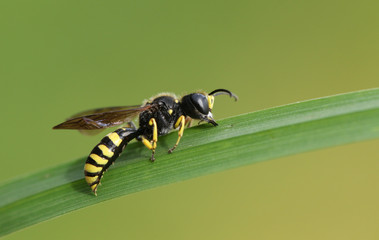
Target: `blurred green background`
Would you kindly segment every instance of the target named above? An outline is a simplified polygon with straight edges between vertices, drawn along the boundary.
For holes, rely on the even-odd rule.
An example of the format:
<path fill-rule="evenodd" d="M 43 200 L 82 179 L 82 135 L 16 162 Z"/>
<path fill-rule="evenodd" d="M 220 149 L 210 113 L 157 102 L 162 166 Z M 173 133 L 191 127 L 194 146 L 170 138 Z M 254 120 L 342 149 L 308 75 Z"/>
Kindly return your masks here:
<path fill-rule="evenodd" d="M 217 119 L 312 98 L 379 86 L 379 1 L 373 1 L 126 1 L 116 0 L 106 1 L 2 0 L 0 4 L 0 68 L 2 112 L 1 116 L 1 169 L 0 182 L 86 156 L 103 136 L 87 137 L 73 131 L 52 131 L 51 127 L 73 114 L 89 108 L 119 105 L 140 104 L 142 100 L 162 91 L 174 92 L 180 94 L 202 89 L 209 91 L 219 88 L 227 88 L 238 94 L 241 100 L 237 104 L 224 97 L 217 98 L 213 115 Z M 137 193 L 76 211 L 11 234 L 3 239 L 76 239 L 80 238 L 177 239 L 379 239 L 379 165 L 378 140 L 327 149 L 274 160 Z"/>

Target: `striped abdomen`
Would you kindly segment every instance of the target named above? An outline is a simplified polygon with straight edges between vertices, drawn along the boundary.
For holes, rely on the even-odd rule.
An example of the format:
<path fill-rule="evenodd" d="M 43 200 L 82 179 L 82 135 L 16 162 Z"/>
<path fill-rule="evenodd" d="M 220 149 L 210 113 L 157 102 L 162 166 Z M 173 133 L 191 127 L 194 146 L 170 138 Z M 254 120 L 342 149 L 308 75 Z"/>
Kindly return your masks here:
<path fill-rule="evenodd" d="M 117 158 L 120 154 L 129 141 L 130 141 L 136 137 L 136 130 L 128 128 L 120 128 L 115 131 L 109 134 L 101 140 L 99 144 L 94 147 L 87 159 L 84 168 L 85 179 L 95 194 L 98 186 L 102 177 L 104 173 L 109 167 Z"/>

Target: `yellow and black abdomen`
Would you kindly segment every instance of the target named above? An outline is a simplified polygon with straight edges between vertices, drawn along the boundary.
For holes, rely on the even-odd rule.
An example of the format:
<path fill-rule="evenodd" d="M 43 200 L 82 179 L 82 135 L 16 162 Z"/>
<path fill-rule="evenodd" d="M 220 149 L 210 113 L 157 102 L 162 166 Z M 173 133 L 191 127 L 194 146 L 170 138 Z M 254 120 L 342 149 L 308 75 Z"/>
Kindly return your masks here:
<path fill-rule="evenodd" d="M 84 168 L 85 179 L 95 194 L 98 186 L 102 177 L 104 173 L 113 163 L 121 153 L 129 141 L 130 141 L 139 135 L 135 129 L 125 128 L 120 128 L 115 131 L 109 134 L 101 140 L 99 144 L 94 147 L 87 159 Z"/>

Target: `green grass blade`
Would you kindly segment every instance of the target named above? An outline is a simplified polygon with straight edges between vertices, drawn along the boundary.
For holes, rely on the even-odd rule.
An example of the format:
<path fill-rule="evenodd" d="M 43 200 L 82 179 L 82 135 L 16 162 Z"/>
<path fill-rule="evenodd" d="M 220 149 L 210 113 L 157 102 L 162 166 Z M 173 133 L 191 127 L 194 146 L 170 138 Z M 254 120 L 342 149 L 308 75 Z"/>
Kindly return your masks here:
<path fill-rule="evenodd" d="M 10 181 L 0 186 L 0 236 L 71 211 L 117 197 L 147 189 L 257 162 L 317 149 L 370 139 L 379 138 L 379 89 L 372 89 L 307 101 L 246 114 L 218 121 L 219 126 L 202 125 L 186 130 L 179 146 L 173 154 L 167 154 L 167 150 L 173 145 L 177 137 L 176 133 L 160 138 L 156 155 L 157 161 L 152 164 L 148 159 L 151 153 L 139 143 L 133 143 L 127 146 L 123 154 L 105 175 L 99 188 L 97 198 L 93 195 L 83 178 L 83 167 L 85 158 Z"/>

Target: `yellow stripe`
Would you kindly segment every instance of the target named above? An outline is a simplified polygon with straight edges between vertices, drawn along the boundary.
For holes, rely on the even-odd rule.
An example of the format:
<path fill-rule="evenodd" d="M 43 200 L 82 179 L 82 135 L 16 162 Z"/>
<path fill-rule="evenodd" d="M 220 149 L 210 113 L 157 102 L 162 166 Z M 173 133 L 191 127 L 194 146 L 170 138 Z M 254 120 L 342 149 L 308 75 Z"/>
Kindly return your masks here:
<path fill-rule="evenodd" d="M 94 190 L 95 192 L 96 187 L 97 189 L 98 184 L 93 184 L 95 185 L 90 186 L 93 192 Z M 96 195 L 96 192 L 95 193 Z"/>
<path fill-rule="evenodd" d="M 102 167 L 97 167 L 91 164 L 87 163 L 86 162 L 84 169 L 86 171 L 91 173 L 95 173 L 101 171 L 102 169 Z"/>
<path fill-rule="evenodd" d="M 109 161 L 106 159 L 102 158 L 96 154 L 91 153 L 89 157 L 90 157 L 95 161 L 97 161 L 95 162 L 100 165 L 104 165 Z"/>
<path fill-rule="evenodd" d="M 115 145 L 118 147 L 121 143 L 122 140 L 116 132 L 113 132 L 109 134 L 108 133 L 108 137 L 114 144 Z"/>
<path fill-rule="evenodd" d="M 88 184 L 92 184 L 93 182 L 97 181 L 98 177 L 98 176 L 91 177 L 89 176 L 85 176 L 85 179 Z"/>
<path fill-rule="evenodd" d="M 103 144 L 102 144 L 98 146 L 101 151 L 102 151 L 103 155 L 109 158 L 111 158 L 114 154 L 110 149 Z"/>

